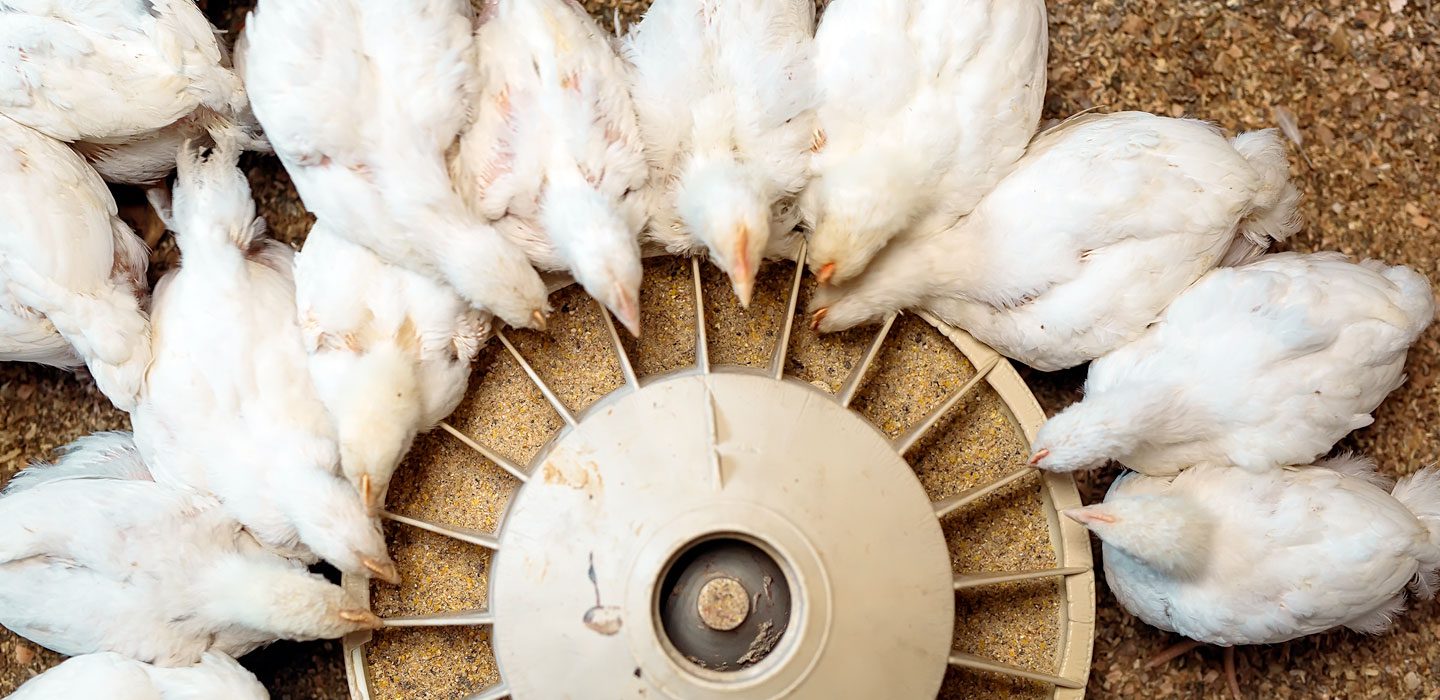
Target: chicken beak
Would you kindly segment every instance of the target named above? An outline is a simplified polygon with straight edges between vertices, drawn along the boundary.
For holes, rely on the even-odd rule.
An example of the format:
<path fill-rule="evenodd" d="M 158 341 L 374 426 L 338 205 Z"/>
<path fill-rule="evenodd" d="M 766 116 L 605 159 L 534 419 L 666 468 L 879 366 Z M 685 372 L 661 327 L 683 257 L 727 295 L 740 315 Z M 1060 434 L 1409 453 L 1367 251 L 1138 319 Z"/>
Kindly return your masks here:
<path fill-rule="evenodd" d="M 1103 510 L 1103 504 L 1063 510 L 1062 514 L 1074 521 L 1083 525 L 1089 526 L 1095 524 L 1112 524 L 1116 522 L 1115 516 Z"/>
<path fill-rule="evenodd" d="M 542 332 L 546 331 L 548 327 L 547 319 L 544 313 L 539 310 L 533 311 L 531 316 L 532 322 L 531 327 L 535 330 Z"/>
<path fill-rule="evenodd" d="M 371 476 L 367 474 L 363 474 L 360 478 L 361 486 L 361 496 L 367 510 L 367 514 L 371 517 L 376 517 L 384 506 L 385 495 L 382 490 L 374 488 Z"/>
<path fill-rule="evenodd" d="M 620 283 L 616 282 L 613 287 L 616 308 L 613 309 L 617 317 L 628 331 L 636 338 L 641 337 L 641 330 L 639 306 L 637 296 L 627 291 Z"/>
<path fill-rule="evenodd" d="M 821 128 L 817 127 L 812 134 L 812 140 L 810 149 L 812 153 L 820 153 L 828 143 L 828 138 L 826 132 Z"/>
<path fill-rule="evenodd" d="M 819 284 L 823 285 L 827 285 L 830 281 L 834 274 L 836 266 L 834 262 L 828 262 L 821 266 L 816 274 L 816 278 Z"/>
<path fill-rule="evenodd" d="M 363 557 L 361 561 L 362 565 L 374 575 L 373 576 L 393 585 L 397 585 L 401 582 L 401 578 L 394 563 L 388 560 L 382 561 L 369 557 Z"/>
<path fill-rule="evenodd" d="M 734 255 L 735 262 L 729 273 L 734 291 L 742 306 L 747 309 L 752 298 L 756 272 L 748 250 L 750 235 L 749 227 L 742 224 L 737 231 Z"/>
<path fill-rule="evenodd" d="M 360 629 L 376 630 L 381 629 L 384 625 L 383 620 L 370 611 L 361 609 L 347 609 L 339 611 L 339 617 L 347 622 L 352 623 Z"/>
<path fill-rule="evenodd" d="M 746 278 L 733 276 L 736 273 L 732 273 L 732 286 L 734 292 L 743 308 L 748 308 L 753 295 L 754 280 L 753 277 Z"/>
<path fill-rule="evenodd" d="M 814 312 L 810 325 L 811 330 L 815 332 L 819 332 L 820 325 L 828 314 L 830 308 L 826 307 Z"/>
<path fill-rule="evenodd" d="M 1041 461 L 1048 457 L 1050 454 L 1050 449 L 1041 449 L 1033 454 L 1029 462 L 1030 466 L 1035 467 L 1039 465 Z"/>

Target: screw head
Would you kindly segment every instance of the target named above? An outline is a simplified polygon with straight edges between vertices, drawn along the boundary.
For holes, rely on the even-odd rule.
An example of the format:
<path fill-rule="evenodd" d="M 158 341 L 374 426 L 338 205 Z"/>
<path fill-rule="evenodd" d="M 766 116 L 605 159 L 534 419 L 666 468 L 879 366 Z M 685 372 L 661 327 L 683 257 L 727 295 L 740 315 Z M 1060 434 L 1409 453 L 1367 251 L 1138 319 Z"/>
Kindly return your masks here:
<path fill-rule="evenodd" d="M 750 611 L 750 601 L 748 592 L 739 580 L 726 576 L 720 576 L 712 579 L 703 585 L 697 597 L 697 611 L 702 622 L 712 630 L 727 631 L 735 629 L 744 622 Z"/>

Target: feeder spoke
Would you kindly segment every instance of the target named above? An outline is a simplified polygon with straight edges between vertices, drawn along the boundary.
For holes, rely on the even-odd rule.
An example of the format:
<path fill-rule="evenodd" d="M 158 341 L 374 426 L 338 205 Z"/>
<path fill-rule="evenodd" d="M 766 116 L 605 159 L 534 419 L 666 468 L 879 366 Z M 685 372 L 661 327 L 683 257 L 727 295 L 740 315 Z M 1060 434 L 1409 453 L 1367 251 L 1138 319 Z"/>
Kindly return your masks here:
<path fill-rule="evenodd" d="M 906 454 L 957 405 L 986 378 L 990 371 L 998 365 L 1000 357 L 996 356 L 979 368 L 974 376 L 949 396 L 920 422 L 892 441 L 894 448 L 902 455 Z"/>
<path fill-rule="evenodd" d="M 539 376 L 533 368 L 518 351 L 505 333 L 497 330 L 496 334 L 506 348 L 520 365 L 525 373 L 567 425 L 573 427 L 577 425 L 577 421 L 573 415 L 548 385 Z"/>
<path fill-rule="evenodd" d="M 386 628 L 408 627 L 448 627 L 471 626 L 489 626 L 494 624 L 494 614 L 486 608 L 452 613 L 444 613 L 386 618 L 383 622 Z"/>
<path fill-rule="evenodd" d="M 960 590 L 1005 583 L 1081 574 L 1090 570 L 1086 567 L 1065 567 L 1041 570 L 1000 572 L 984 572 L 972 574 L 957 574 L 954 579 L 954 590 Z"/>
<path fill-rule="evenodd" d="M 395 522 L 495 551 L 499 551 L 499 541 L 495 535 L 474 529 L 443 525 L 413 518 L 382 510 L 380 516 L 385 519 Z"/>
<path fill-rule="evenodd" d="M 837 398 L 841 406 L 848 408 L 862 386 L 867 375 L 868 370 L 878 356 L 899 314 L 892 314 L 886 317 L 880 330 L 872 340 L 861 360 L 851 372 L 845 381 Z"/>
<path fill-rule="evenodd" d="M 691 266 L 695 297 L 695 310 L 696 314 L 695 341 L 696 367 L 704 374 L 709 374 L 711 370 L 708 351 L 708 339 L 706 325 L 706 317 L 704 307 L 704 297 L 699 257 L 691 257 Z"/>
<path fill-rule="evenodd" d="M 523 467 L 488 447 L 480 443 L 454 427 L 447 422 L 441 422 L 440 427 L 486 459 L 492 462 L 522 482 L 528 481 L 528 473 Z"/>
<path fill-rule="evenodd" d="M 770 364 L 770 374 L 774 379 L 778 380 L 783 378 L 785 364 L 797 309 L 798 299 L 805 268 L 808 246 L 803 240 L 797 258 L 794 278 L 792 282 L 786 314 L 784 318 Z"/>
<path fill-rule="evenodd" d="M 1062 688 L 1077 689 L 1084 687 L 1079 682 L 1056 675 L 1034 671 L 964 653 L 951 651 L 948 662 L 951 666 L 991 672 L 1018 678 L 1048 683 Z"/>
<path fill-rule="evenodd" d="M 629 357 L 623 345 L 620 335 L 609 310 L 599 301 L 595 300 L 607 329 L 615 355 L 627 384 L 633 389 L 640 389 L 640 384 Z"/>
<path fill-rule="evenodd" d="M 999 490 L 1020 479 L 1039 472 L 1032 467 L 1026 466 L 1015 471 L 946 499 L 934 503 L 937 518 L 943 519 L 955 511 Z"/>
<path fill-rule="evenodd" d="M 366 660 L 365 646 L 373 637 L 373 632 L 369 630 L 363 630 L 345 636 L 342 641 L 343 653 L 346 659 L 346 664 L 352 668 L 354 672 L 350 676 L 352 683 L 353 697 L 359 700 L 371 700 L 372 696 L 369 684 L 369 672 Z"/>
<path fill-rule="evenodd" d="M 511 697 L 511 692 L 507 683 L 502 680 L 501 682 L 486 688 L 477 693 L 467 697 L 466 700 L 498 700 Z"/>
<path fill-rule="evenodd" d="M 720 491 L 724 489 L 724 476 L 722 460 L 718 443 L 718 426 L 715 399 L 708 379 L 704 379 L 705 401 L 704 413 L 708 446 L 708 460 L 711 468 L 712 480 L 716 490 Z"/>

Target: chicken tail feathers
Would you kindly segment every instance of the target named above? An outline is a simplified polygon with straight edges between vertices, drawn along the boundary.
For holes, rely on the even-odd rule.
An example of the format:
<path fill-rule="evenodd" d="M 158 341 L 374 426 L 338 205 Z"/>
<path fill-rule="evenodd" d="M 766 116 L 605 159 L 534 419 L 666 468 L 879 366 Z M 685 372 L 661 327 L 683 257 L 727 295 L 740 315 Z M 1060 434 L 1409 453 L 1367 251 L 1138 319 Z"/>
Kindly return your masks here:
<path fill-rule="evenodd" d="M 66 479 L 109 479 L 154 481 L 151 473 L 142 458 L 130 432 L 108 431 L 85 436 L 59 449 L 61 457 L 52 464 L 37 462 L 14 475 L 1 493 L 9 495 L 43 484 Z"/>
<path fill-rule="evenodd" d="M 132 287 L 138 295 L 148 288 L 147 274 L 150 252 L 145 242 L 134 233 L 130 227 L 118 219 L 112 217 L 112 244 L 114 248 L 115 261 L 111 279 L 118 285 Z"/>
<path fill-rule="evenodd" d="M 232 140 L 241 150 L 273 153 L 273 147 L 269 142 L 253 112 L 248 106 L 232 116 L 201 106 L 189 117 L 198 123 L 216 144 Z"/>
<path fill-rule="evenodd" d="M 226 131 L 211 133 L 217 142 L 208 152 L 197 142 L 188 142 L 181 148 L 177 161 L 177 176 L 170 222 L 177 231 L 177 240 L 184 256 L 220 248 L 232 248 L 248 254 L 265 231 L 263 219 L 257 218 L 248 182 L 244 174 L 238 167 L 240 144 Z"/>
<path fill-rule="evenodd" d="M 1406 346 L 1412 344 L 1436 318 L 1436 300 L 1430 283 L 1423 275 L 1408 267 L 1401 265 L 1388 266 L 1381 261 L 1365 260 L 1362 265 L 1375 271 L 1396 287 L 1398 292 L 1390 296 L 1391 300 L 1402 312 L 1407 322 Z"/>
<path fill-rule="evenodd" d="M 1401 592 L 1382 603 L 1379 607 L 1371 610 L 1344 624 L 1345 627 L 1357 633 L 1375 635 L 1388 631 L 1395 619 L 1405 612 L 1405 595 Z"/>
<path fill-rule="evenodd" d="M 1429 467 L 1400 480 L 1392 491 L 1392 496 L 1408 508 L 1426 528 L 1429 534 L 1429 546 L 1419 558 L 1419 567 L 1412 588 L 1416 595 L 1422 598 L 1429 598 L 1434 596 L 1440 583 L 1440 468 Z"/>
<path fill-rule="evenodd" d="M 1381 489 L 1389 488 L 1393 484 L 1389 479 L 1377 472 L 1375 463 L 1372 459 L 1350 452 L 1346 452 L 1331 458 L 1318 461 L 1315 466 L 1330 469 L 1350 477 L 1362 480 Z"/>
<path fill-rule="evenodd" d="M 1300 193 L 1289 180 L 1289 163 L 1284 143 L 1278 131 L 1273 128 L 1240 134 L 1232 140 L 1232 145 L 1259 175 L 1260 183 L 1248 213 L 1241 221 L 1237 237 L 1220 261 L 1223 266 L 1234 266 L 1248 262 L 1263 253 L 1273 242 L 1283 240 L 1298 232 L 1301 226 L 1301 218 L 1298 209 Z"/>

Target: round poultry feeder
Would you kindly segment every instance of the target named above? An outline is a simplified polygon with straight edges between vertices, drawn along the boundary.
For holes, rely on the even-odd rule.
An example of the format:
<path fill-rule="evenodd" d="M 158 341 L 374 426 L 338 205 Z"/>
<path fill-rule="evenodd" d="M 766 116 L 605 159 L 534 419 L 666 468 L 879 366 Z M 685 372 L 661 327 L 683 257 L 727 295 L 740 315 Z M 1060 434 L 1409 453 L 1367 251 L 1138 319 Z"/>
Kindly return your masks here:
<path fill-rule="evenodd" d="M 371 604 L 387 628 L 346 638 L 345 656 L 352 697 L 362 700 L 397 698 L 667 697 L 676 698 L 868 697 L 1082 697 L 1093 640 L 1094 599 L 1090 552 L 1083 530 L 1057 515 L 1080 502 L 1072 479 L 1029 469 L 1026 448 L 1044 415 L 1012 366 L 968 335 L 923 316 L 894 316 L 880 327 L 821 337 L 795 322 L 812 286 L 802 263 L 774 263 L 763 269 L 751 309 L 739 308 L 720 272 L 693 260 L 659 257 L 647 260 L 642 340 L 622 336 L 607 313 L 566 280 L 555 282 L 550 333 L 502 331 L 483 352 L 466 398 L 442 429 L 420 438 L 389 493 L 387 535 L 405 583 L 369 588 Z M 347 578 L 345 586 L 365 591 L 368 582 Z"/>

